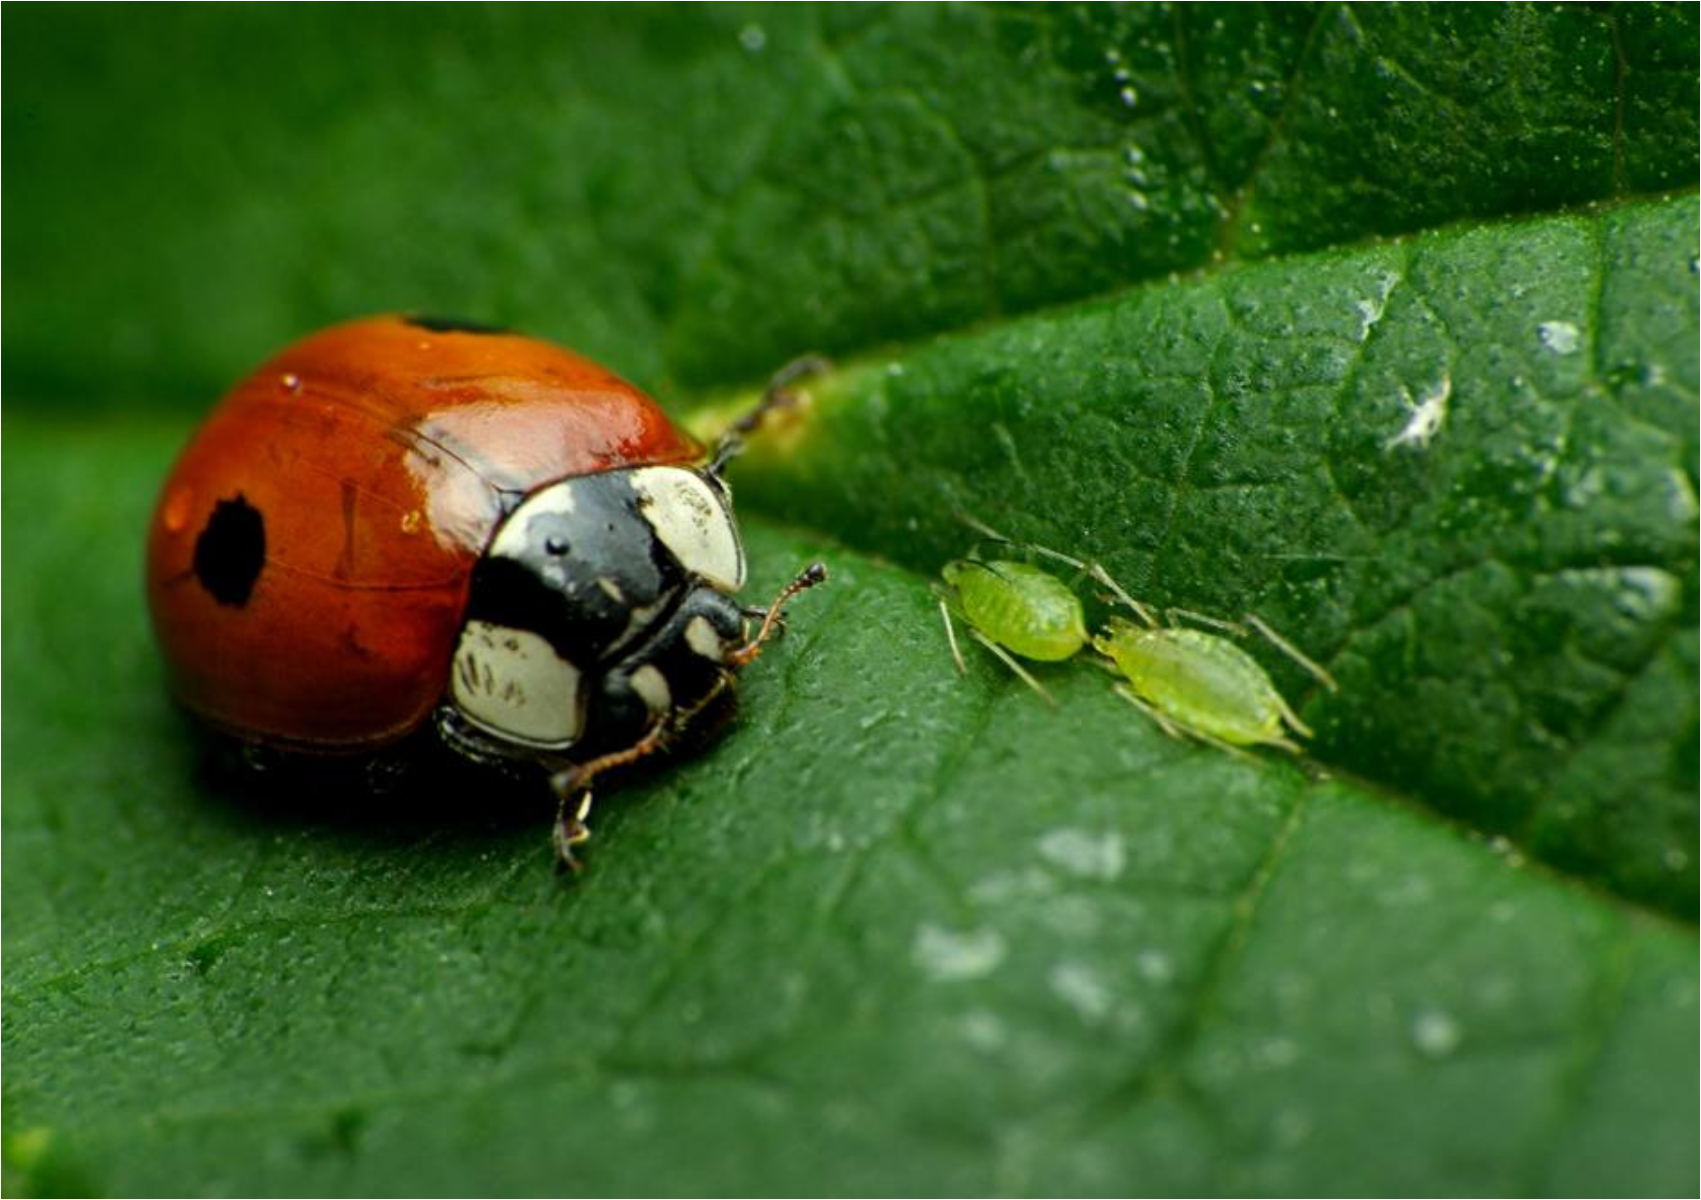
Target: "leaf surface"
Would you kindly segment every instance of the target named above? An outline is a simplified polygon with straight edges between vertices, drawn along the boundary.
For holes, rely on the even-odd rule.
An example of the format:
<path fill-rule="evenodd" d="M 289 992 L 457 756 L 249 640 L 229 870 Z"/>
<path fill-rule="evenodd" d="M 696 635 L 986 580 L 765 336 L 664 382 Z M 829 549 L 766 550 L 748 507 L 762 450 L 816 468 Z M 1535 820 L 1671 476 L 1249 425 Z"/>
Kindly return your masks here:
<path fill-rule="evenodd" d="M 795 6 L 178 9 L 133 25 L 111 8 L 16 16 L 5 46 L 9 245 L 4 500 L 4 1158 L 9 1194 L 1694 1194 L 1696 1179 L 1696 21 L 1693 6 Z M 711 428 L 784 359 L 814 348 L 842 360 L 733 470 L 760 599 L 817 556 L 834 578 L 792 605 L 789 633 L 744 673 L 740 720 L 704 752 L 602 796 L 586 875 L 564 888 L 549 870 L 547 802 L 464 780 L 392 798 L 306 793 L 220 768 L 168 702 L 138 589 L 143 524 L 171 456 L 216 391 L 286 339 L 328 320 L 384 308 L 478 316 L 561 338 L 657 388 Z M 1103 563 L 1143 599 L 1230 616 L 1254 609 L 1340 677 L 1328 696 L 1273 652 L 1255 651 L 1318 733 L 1306 757 L 1240 759 L 1164 737 L 1083 663 L 1043 669 L 1053 712 L 983 653 L 952 670 L 930 584 L 969 541 L 955 511 Z"/>

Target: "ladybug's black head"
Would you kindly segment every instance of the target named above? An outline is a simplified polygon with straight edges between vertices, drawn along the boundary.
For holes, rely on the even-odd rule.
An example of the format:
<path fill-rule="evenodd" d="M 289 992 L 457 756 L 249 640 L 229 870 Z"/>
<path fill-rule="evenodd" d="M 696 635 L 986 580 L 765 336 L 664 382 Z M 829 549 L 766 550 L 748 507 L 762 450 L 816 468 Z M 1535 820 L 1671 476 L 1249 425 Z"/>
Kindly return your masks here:
<path fill-rule="evenodd" d="M 715 475 L 652 465 L 566 479 L 529 495 L 500 526 L 474 574 L 465 623 L 455 657 L 449 700 L 469 722 L 501 742 L 555 750 L 630 744 L 651 725 L 708 694 L 730 666 L 729 654 L 743 642 L 743 616 L 731 595 L 744 583 L 744 556 L 727 495 Z"/>

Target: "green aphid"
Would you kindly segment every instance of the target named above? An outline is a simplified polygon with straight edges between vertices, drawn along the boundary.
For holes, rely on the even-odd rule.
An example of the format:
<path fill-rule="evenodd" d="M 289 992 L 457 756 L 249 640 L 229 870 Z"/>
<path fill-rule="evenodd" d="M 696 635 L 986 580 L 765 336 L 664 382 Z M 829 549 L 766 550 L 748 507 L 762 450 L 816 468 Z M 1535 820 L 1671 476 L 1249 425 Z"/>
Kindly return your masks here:
<path fill-rule="evenodd" d="M 944 587 L 936 589 L 950 649 L 959 673 L 967 673 L 952 622 L 953 609 L 967 623 L 969 633 L 1049 703 L 1055 703 L 1047 690 L 1016 660 L 1017 656 L 1037 662 L 1061 662 L 1076 656 L 1089 640 L 1080 599 L 1069 585 L 1041 568 L 1027 562 L 1004 559 L 984 559 L 974 553 L 947 564 L 943 570 Z M 1019 545 L 964 517 L 965 521 L 991 541 L 1012 546 Z M 1060 557 L 1039 547 L 1021 546 L 1036 553 Z"/>
<path fill-rule="evenodd" d="M 1157 626 L 1143 606 L 1136 608 L 1144 624 L 1112 617 L 1106 630 L 1093 638 L 1093 645 L 1126 680 L 1116 690 L 1174 737 L 1190 736 L 1235 753 L 1238 747 L 1268 745 L 1297 753 L 1300 748 L 1287 734 L 1310 738 L 1312 733 L 1281 695 L 1262 666 L 1252 656 L 1225 637 L 1197 629 Z M 1249 615 L 1245 627 L 1187 612 L 1182 614 L 1236 632 L 1260 632 L 1329 688 L 1336 688 L 1332 678 L 1257 618 Z"/>
<path fill-rule="evenodd" d="M 1226 636 L 1177 624 L 1178 617 L 1240 636 L 1260 634 L 1330 690 L 1337 690 L 1332 677 L 1254 614 L 1236 623 L 1181 609 L 1168 609 L 1169 625 L 1160 623 L 1151 608 L 1134 598 L 1098 564 L 1035 545 L 1015 543 L 976 521 L 962 518 L 987 539 L 1065 564 L 1107 590 L 1109 599 L 1128 608 L 1139 621 L 1112 617 L 1104 631 L 1089 639 L 1105 665 L 1123 678 L 1116 691 L 1175 737 L 1192 737 L 1238 755 L 1241 747 L 1267 745 L 1298 753 L 1299 746 L 1289 735 L 1308 738 L 1312 733 L 1282 696 L 1260 663 Z M 1088 642 L 1081 603 L 1072 587 L 1032 563 L 1002 559 L 986 560 L 974 554 L 946 565 L 940 603 L 951 650 L 960 672 L 965 669 L 950 620 L 953 605 L 970 626 L 970 633 L 1050 703 L 1050 694 L 1012 656 L 1053 663 L 1072 658 Z"/>

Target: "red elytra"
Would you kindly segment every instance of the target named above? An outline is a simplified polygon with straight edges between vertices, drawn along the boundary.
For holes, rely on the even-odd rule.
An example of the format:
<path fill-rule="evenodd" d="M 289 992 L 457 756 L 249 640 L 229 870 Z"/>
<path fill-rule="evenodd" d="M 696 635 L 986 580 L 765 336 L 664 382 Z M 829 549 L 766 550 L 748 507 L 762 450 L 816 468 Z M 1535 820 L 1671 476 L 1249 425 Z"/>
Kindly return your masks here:
<path fill-rule="evenodd" d="M 150 528 L 147 571 L 148 600 L 175 693 L 187 709 L 217 728 L 251 740 L 317 752 L 362 752 L 397 741 L 426 721 L 444 694 L 472 571 L 499 520 L 521 496 L 552 481 L 629 465 L 695 463 L 704 451 L 638 389 L 578 355 L 534 339 L 433 320 L 386 316 L 341 324 L 292 345 L 230 391 L 185 449 L 165 485 Z"/>

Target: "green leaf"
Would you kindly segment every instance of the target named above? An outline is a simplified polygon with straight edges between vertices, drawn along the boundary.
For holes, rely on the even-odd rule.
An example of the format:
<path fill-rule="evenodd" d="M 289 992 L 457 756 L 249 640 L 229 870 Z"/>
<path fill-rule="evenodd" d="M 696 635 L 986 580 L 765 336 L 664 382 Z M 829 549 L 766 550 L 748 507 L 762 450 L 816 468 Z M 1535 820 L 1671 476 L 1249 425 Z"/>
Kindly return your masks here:
<path fill-rule="evenodd" d="M 9 217 L 4 589 L 5 1188 L 8 1193 L 487 1194 L 1693 1194 L 1696 1190 L 1696 195 L 1696 134 L 1693 6 L 1152 6 L 172 9 L 132 26 L 117 9 L 19 10 L 5 45 Z M 312 796 L 220 769 L 168 702 L 138 589 L 144 516 L 194 413 L 275 345 L 323 321 L 381 307 L 462 313 L 556 334 L 720 419 L 779 361 L 813 348 L 843 359 L 734 471 L 760 598 L 818 556 L 834 578 L 793 605 L 789 633 L 744 673 L 741 719 L 705 752 L 601 797 L 585 876 L 565 887 L 550 872 L 547 802 L 477 780 L 398 797 Z M 1164 737 L 1081 663 L 1044 669 L 1054 712 L 983 654 L 952 670 L 929 582 L 967 543 L 954 510 L 1103 562 L 1144 599 L 1230 615 L 1252 608 L 1334 669 L 1343 689 L 1326 696 L 1273 653 L 1262 659 L 1318 732 L 1306 760 L 1236 758 Z"/>
<path fill-rule="evenodd" d="M 968 535 L 952 514 L 972 513 L 1003 531 L 1099 560 L 1139 598 L 1209 612 L 1262 614 L 1340 677 L 1341 693 L 1309 697 L 1316 755 L 1629 896 L 1693 918 L 1696 898 L 1696 794 L 1695 203 L 1690 199 L 1575 217 L 1429 235 L 1408 242 L 1249 267 L 1000 327 L 859 366 L 820 386 L 804 427 L 776 438 L 737 476 L 742 498 L 928 572 L 963 549 Z M 1289 666 L 1292 695 L 1309 681 Z"/>

